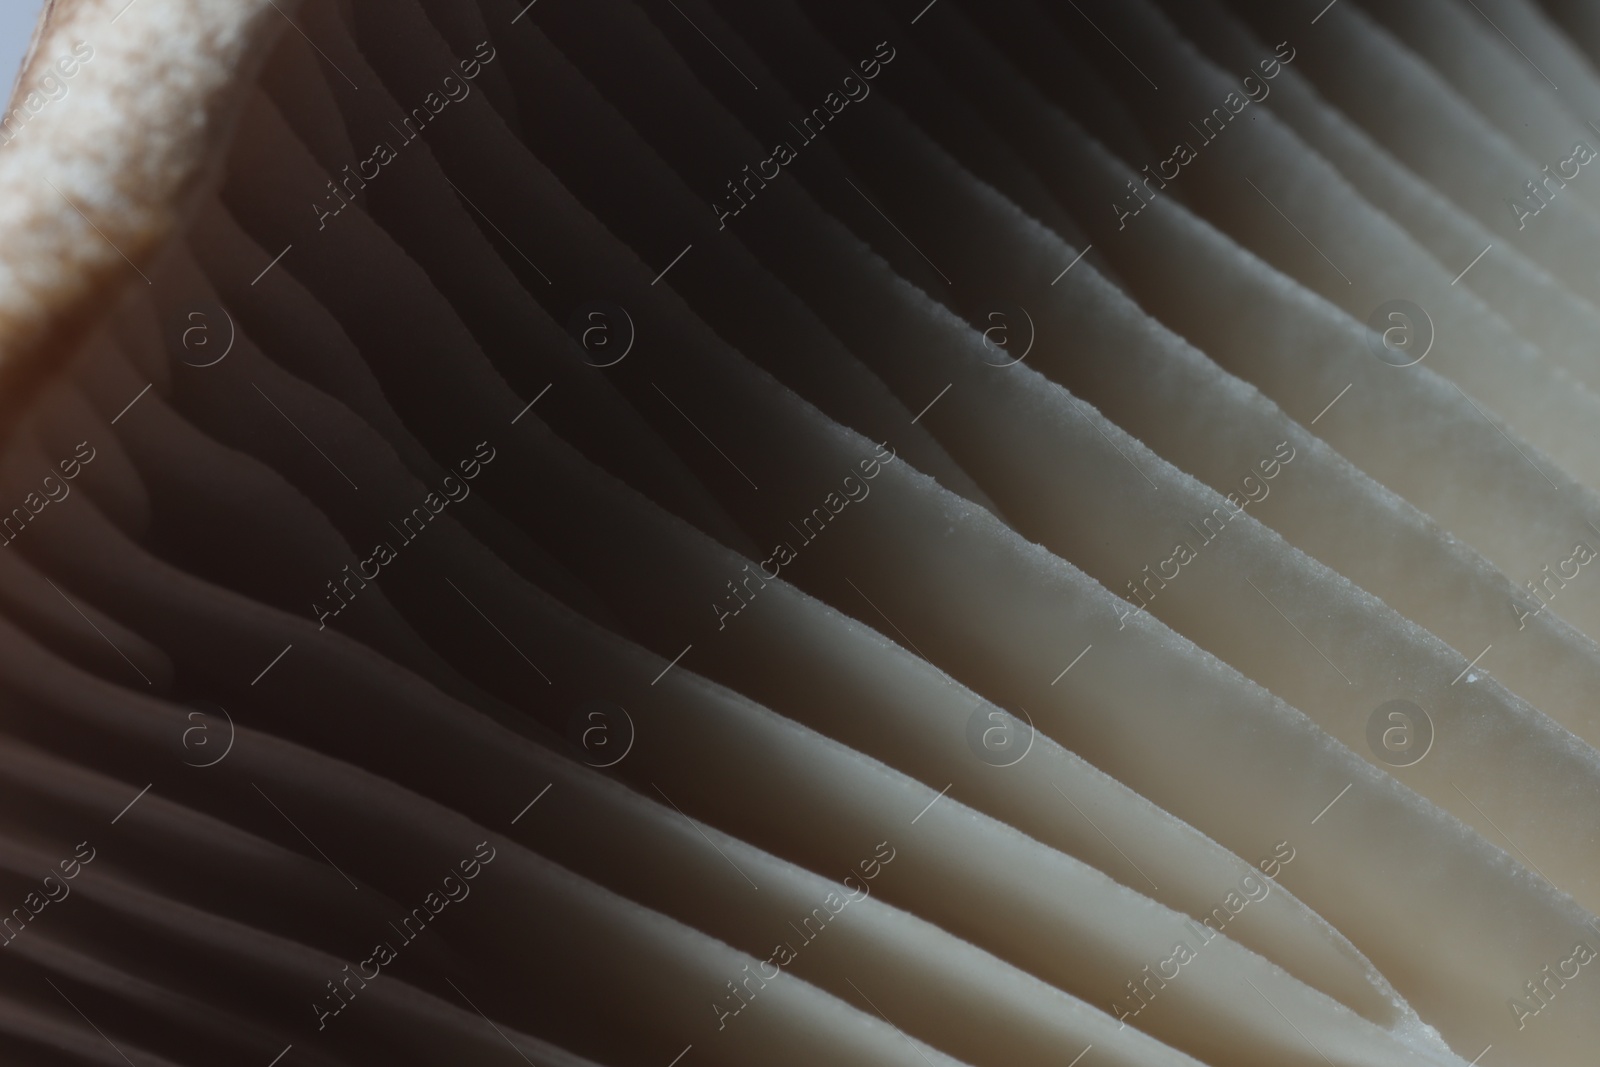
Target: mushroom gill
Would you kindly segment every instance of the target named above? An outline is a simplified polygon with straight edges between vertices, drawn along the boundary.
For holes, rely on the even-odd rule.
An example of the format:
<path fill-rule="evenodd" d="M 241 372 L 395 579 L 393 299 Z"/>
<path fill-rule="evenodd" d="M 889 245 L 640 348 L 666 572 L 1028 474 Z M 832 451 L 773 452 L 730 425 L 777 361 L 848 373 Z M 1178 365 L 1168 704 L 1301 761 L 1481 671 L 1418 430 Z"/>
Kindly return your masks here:
<path fill-rule="evenodd" d="M 996 1067 L 1586 1067 L 1600 1038 L 1600 461 L 1600 176 L 1600 8 L 1583 0 L 587 0 L 53 0 L 0 130 L 0 1050 L 15 1064 L 901 1065 Z"/>

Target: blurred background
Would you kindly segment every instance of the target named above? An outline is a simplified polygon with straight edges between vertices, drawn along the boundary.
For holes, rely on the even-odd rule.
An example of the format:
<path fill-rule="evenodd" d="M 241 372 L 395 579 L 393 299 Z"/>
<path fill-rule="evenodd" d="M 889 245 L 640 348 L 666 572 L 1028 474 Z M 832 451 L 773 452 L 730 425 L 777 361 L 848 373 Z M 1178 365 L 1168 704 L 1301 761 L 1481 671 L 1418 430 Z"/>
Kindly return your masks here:
<path fill-rule="evenodd" d="M 43 6 L 44 0 L 0 0 L 0 83 L 8 99 L 28 46 L 35 23 Z"/>

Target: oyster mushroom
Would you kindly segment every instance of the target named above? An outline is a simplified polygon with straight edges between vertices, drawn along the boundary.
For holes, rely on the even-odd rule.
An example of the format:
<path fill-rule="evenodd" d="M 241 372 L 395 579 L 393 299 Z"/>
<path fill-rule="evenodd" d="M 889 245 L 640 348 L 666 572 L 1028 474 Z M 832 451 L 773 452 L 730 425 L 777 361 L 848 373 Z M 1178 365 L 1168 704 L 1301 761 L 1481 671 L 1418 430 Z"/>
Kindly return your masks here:
<path fill-rule="evenodd" d="M 1600 646 L 1599 368 L 1591 354 L 1597 197 L 1585 117 L 1600 100 L 1595 16 L 1580 2 L 1267 4 L 1241 0 L 899 5 L 815 0 L 523 3 L 512 0 L 56 0 L 45 13 L 14 93 L 0 161 L 0 811 L 0 1046 L 18 1063 L 887 1064 L 1388 1067 L 1587 1063 L 1600 1033 L 1600 808 Z"/>

